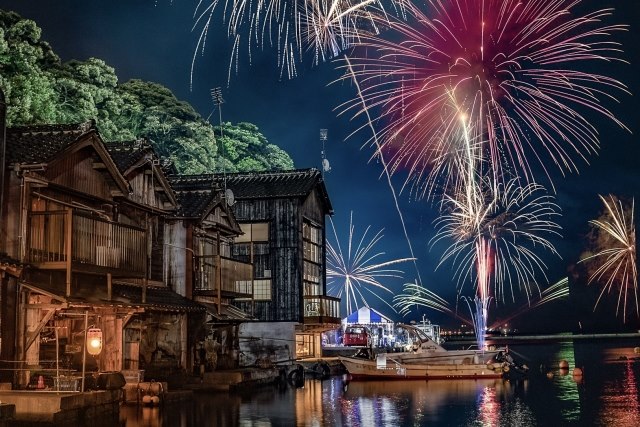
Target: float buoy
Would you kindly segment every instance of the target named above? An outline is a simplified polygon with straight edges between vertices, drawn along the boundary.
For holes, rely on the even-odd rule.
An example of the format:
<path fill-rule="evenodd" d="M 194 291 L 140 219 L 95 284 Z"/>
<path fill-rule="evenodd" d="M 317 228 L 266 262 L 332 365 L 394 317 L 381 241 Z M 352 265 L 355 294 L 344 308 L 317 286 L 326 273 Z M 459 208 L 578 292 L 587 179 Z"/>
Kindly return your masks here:
<path fill-rule="evenodd" d="M 569 369 L 569 363 L 565 360 L 560 360 L 558 365 L 560 369 Z"/>
<path fill-rule="evenodd" d="M 580 368 L 575 368 L 573 371 L 573 376 L 576 377 L 582 377 L 583 373 L 582 369 Z"/>
<path fill-rule="evenodd" d="M 554 373 L 550 371 L 548 373 L 547 371 L 547 375 L 546 373 L 547 378 L 552 379 L 554 377 Z"/>
<path fill-rule="evenodd" d="M 634 349 L 634 353 L 636 354 L 640 354 L 640 347 L 635 347 Z"/>

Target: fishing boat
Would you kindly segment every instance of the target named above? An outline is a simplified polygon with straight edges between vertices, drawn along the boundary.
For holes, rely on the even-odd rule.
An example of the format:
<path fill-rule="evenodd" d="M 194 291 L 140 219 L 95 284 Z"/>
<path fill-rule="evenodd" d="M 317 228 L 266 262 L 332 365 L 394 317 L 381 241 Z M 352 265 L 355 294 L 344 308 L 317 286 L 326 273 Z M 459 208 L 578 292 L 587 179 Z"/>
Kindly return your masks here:
<path fill-rule="evenodd" d="M 481 349 L 472 347 L 466 349 L 454 350 L 447 350 L 435 341 L 421 329 L 412 325 L 400 324 L 396 326 L 406 331 L 409 343 L 406 347 L 404 352 L 396 353 L 387 353 L 390 357 L 404 364 L 413 364 L 417 363 L 426 364 L 469 364 L 473 363 L 478 364 L 483 364 L 493 360 L 498 353 L 507 351 L 505 348 L 498 348 L 494 347 Z M 363 357 L 365 352 L 361 351 L 359 357 Z M 369 354 L 368 357 L 373 359 L 373 354 Z"/>
<path fill-rule="evenodd" d="M 439 362 L 407 363 L 398 358 L 396 354 L 380 353 L 374 360 L 370 359 L 354 357 L 339 357 L 345 367 L 350 379 L 464 379 L 499 378 L 504 375 L 501 363 L 476 363 L 465 361 L 459 363 L 453 362 Z"/>
<path fill-rule="evenodd" d="M 420 329 L 410 325 L 398 325 L 408 333 L 410 344 L 407 352 L 395 353 L 382 353 L 374 354 L 371 348 L 363 348 L 351 357 L 340 356 L 340 361 L 345 367 L 352 379 L 365 378 L 392 379 L 445 379 L 468 378 L 499 378 L 514 365 L 513 360 L 505 361 L 504 355 L 509 353 L 507 349 L 477 349 L 471 348 L 459 350 L 447 350 L 435 342 Z"/>

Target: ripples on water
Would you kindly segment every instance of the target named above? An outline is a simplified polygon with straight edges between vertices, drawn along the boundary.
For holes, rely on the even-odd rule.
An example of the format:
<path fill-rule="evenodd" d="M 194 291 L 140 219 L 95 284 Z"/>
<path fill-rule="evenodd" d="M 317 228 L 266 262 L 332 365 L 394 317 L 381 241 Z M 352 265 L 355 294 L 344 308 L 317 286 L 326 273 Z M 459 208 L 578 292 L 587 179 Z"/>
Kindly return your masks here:
<path fill-rule="evenodd" d="M 323 381 L 307 379 L 303 389 L 268 387 L 237 394 L 197 394 L 192 401 L 176 406 L 157 408 L 124 407 L 121 413 L 122 425 L 127 427 L 150 426 L 231 426 L 254 427 L 285 426 L 343 426 L 347 427 L 374 426 L 554 426 L 566 425 L 585 426 L 640 426 L 639 382 L 640 378 L 640 355 L 634 353 L 634 347 L 640 346 L 640 341 L 617 341 L 602 342 L 564 342 L 512 346 L 513 351 L 524 357 L 531 370 L 526 378 L 508 380 L 398 381 L 355 381 L 345 385 L 339 376 Z M 572 370 L 576 365 L 584 370 L 584 377 L 574 377 L 571 371 L 563 371 L 556 368 L 562 359 L 569 361 Z"/>

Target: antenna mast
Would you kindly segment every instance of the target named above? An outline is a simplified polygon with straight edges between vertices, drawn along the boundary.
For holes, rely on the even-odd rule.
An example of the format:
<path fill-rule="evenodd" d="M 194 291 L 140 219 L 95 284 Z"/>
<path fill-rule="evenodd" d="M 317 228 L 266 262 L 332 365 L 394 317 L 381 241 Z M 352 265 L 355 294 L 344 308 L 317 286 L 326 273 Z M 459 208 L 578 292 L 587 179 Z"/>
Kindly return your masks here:
<path fill-rule="evenodd" d="M 321 155 L 322 162 L 321 171 L 323 179 L 324 177 L 325 172 L 329 172 L 331 169 L 328 159 L 326 158 L 325 145 L 327 138 L 328 133 L 327 129 L 320 129 L 320 140 L 322 144 L 322 148 Z"/>
<path fill-rule="evenodd" d="M 235 199 L 234 195 L 231 189 L 227 189 L 227 182 L 225 160 L 225 152 L 223 138 L 224 138 L 222 118 L 222 109 L 221 105 L 224 103 L 224 99 L 222 97 L 221 87 L 217 87 L 212 89 L 211 90 L 211 94 L 214 105 L 218 106 L 219 115 L 219 119 L 220 131 L 221 135 L 220 142 L 222 162 L 223 175 L 224 197 L 228 206 L 233 206 Z"/>

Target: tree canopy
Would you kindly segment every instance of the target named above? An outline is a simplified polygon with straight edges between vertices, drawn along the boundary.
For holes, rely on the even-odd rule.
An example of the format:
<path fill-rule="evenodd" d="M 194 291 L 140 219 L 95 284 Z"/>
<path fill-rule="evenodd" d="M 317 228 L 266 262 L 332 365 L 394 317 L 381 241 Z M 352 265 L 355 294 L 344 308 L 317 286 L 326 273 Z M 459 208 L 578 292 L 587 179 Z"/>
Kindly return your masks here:
<path fill-rule="evenodd" d="M 248 123 L 224 123 L 222 127 L 211 125 L 199 115 L 189 103 L 177 99 L 169 89 L 157 83 L 133 79 L 120 85 L 114 68 L 97 58 L 90 58 L 85 61 L 72 60 L 64 64 L 47 42 L 41 40 L 41 30 L 34 21 L 24 19 L 15 13 L 0 10 L 0 86 L 4 90 L 8 107 L 7 122 L 9 126 L 53 123 L 57 124 L 78 123 L 94 118 L 104 141 L 121 141 L 143 138 L 149 139 L 160 156 L 171 159 L 180 173 L 238 172 L 293 169 L 293 161 L 287 153 L 267 140 L 255 125 Z"/>

